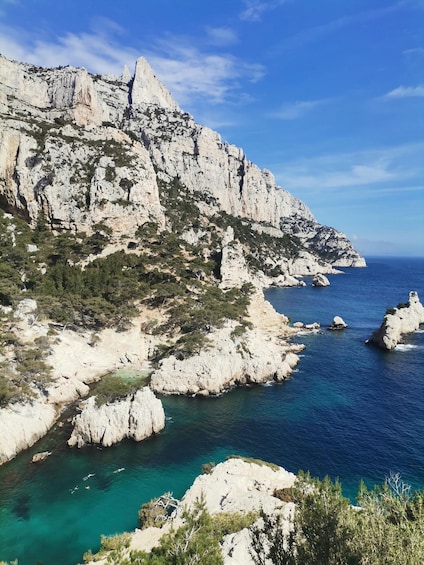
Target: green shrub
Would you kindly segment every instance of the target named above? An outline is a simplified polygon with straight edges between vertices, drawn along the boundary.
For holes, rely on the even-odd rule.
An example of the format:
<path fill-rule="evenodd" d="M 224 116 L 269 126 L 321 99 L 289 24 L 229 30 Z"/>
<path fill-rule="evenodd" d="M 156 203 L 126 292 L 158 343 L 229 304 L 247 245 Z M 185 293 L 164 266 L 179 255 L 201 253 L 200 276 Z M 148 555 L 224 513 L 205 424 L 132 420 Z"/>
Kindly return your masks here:
<path fill-rule="evenodd" d="M 134 393 L 141 388 L 148 385 L 150 378 L 147 374 L 140 374 L 136 376 L 120 376 L 119 374 L 113 373 L 104 376 L 94 388 L 94 392 L 96 396 L 96 404 L 100 406 L 106 403 L 115 401 L 124 398 L 129 395 Z"/>
<path fill-rule="evenodd" d="M 400 479 L 399 475 L 391 475 L 384 485 L 368 490 L 362 483 L 358 497 L 359 507 L 352 507 L 349 500 L 342 496 L 340 483 L 331 481 L 327 476 L 322 482 L 300 473 L 295 486 L 287 494 L 296 504 L 295 516 L 290 533 L 284 533 L 281 516 L 263 516 L 263 525 L 252 528 L 252 557 L 256 565 L 263 565 L 267 559 L 273 564 L 296 565 L 417 565 L 424 562 L 424 492 L 411 493 L 409 488 Z"/>

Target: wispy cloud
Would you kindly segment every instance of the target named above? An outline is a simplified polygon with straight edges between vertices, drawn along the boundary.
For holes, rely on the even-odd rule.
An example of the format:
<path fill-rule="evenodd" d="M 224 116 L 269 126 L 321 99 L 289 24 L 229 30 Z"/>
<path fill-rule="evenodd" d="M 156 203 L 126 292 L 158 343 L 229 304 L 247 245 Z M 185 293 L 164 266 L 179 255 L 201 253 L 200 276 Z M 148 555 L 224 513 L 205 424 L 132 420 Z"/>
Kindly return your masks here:
<path fill-rule="evenodd" d="M 120 29 L 110 21 L 102 30 L 99 23 L 95 32 L 78 34 L 68 33 L 51 40 L 47 40 L 15 28 L 8 28 L 0 25 L 0 52 L 7 57 L 42 66 L 51 67 L 70 64 L 74 66 L 87 68 L 91 72 L 115 74 L 119 75 L 122 71 L 124 64 L 132 65 L 139 54 L 134 49 L 118 44 L 113 36 Z"/>
<path fill-rule="evenodd" d="M 244 0 L 245 9 L 240 13 L 240 19 L 245 21 L 256 22 L 261 21 L 264 12 L 275 8 L 283 4 L 287 0 L 262 1 L 264 0 Z"/>
<path fill-rule="evenodd" d="M 424 97 L 424 85 L 419 85 L 417 86 L 400 86 L 392 90 L 383 96 L 385 98 L 394 98 L 417 97 Z"/>
<path fill-rule="evenodd" d="M 378 19 L 399 10 L 405 6 L 405 1 L 401 0 L 393 4 L 382 8 L 362 11 L 349 16 L 344 16 L 314 27 L 308 28 L 285 39 L 281 43 L 279 49 L 284 50 L 294 49 L 302 47 L 319 39 L 324 36 L 328 35 L 349 26 L 360 24 Z"/>
<path fill-rule="evenodd" d="M 240 95 L 242 81 L 255 82 L 261 79 L 264 74 L 264 69 L 261 65 L 249 63 L 229 54 L 218 54 L 204 51 L 177 37 L 169 37 L 158 42 L 146 55 L 159 77 L 176 96 L 181 105 L 197 96 L 207 99 L 214 103 L 220 103 L 227 102 Z"/>
<path fill-rule="evenodd" d="M 206 29 L 207 33 L 209 42 L 213 45 L 220 46 L 226 46 L 234 44 L 238 42 L 238 37 L 236 32 L 232 28 L 226 27 L 209 27 Z"/>
<path fill-rule="evenodd" d="M 402 54 L 409 56 L 412 55 L 412 56 L 419 55 L 424 55 L 424 48 L 422 47 L 418 47 L 414 48 L 410 48 L 403 51 L 402 50 Z"/>
<path fill-rule="evenodd" d="M 124 33 L 112 20 L 97 20 L 95 31 L 76 34 L 68 33 L 51 40 L 45 39 L 25 33 L 20 30 L 0 26 L 0 52 L 8 57 L 42 66 L 52 67 L 69 64 L 74 66 L 87 68 L 90 72 L 120 75 L 125 64 L 132 68 L 136 59 L 142 55 L 146 57 L 156 74 L 176 98 L 180 105 L 190 104 L 196 100 L 205 100 L 216 104 L 230 101 L 237 98 L 243 99 L 243 83 L 261 80 L 265 69 L 260 65 L 247 62 L 230 54 L 214 52 L 206 39 L 202 46 L 199 42 L 178 36 L 168 36 L 150 42 L 144 50 L 137 51 L 117 41 L 116 36 Z M 214 37 L 216 41 L 227 42 L 236 39 L 229 29 L 223 28 L 209 29 L 209 38 Z"/>
<path fill-rule="evenodd" d="M 395 187 L 408 187 L 409 192 L 414 186 L 416 190 L 421 190 L 424 173 L 422 159 L 422 154 L 424 150 L 424 143 L 416 143 L 387 148 L 380 148 L 349 153 L 340 153 L 301 159 L 284 164 L 271 167 L 279 183 L 288 190 L 301 191 L 307 193 L 320 193 L 324 190 L 332 191 L 343 190 L 344 195 L 348 189 L 357 191 L 359 187 L 365 187 L 373 185 L 379 185 L 385 190 L 391 189 Z"/>
<path fill-rule="evenodd" d="M 304 117 L 304 116 L 315 108 L 328 102 L 328 99 L 320 99 L 322 100 L 302 101 L 297 101 L 292 103 L 288 103 L 284 105 L 279 109 L 272 113 L 271 116 L 278 119 L 287 120 L 293 120 Z"/>

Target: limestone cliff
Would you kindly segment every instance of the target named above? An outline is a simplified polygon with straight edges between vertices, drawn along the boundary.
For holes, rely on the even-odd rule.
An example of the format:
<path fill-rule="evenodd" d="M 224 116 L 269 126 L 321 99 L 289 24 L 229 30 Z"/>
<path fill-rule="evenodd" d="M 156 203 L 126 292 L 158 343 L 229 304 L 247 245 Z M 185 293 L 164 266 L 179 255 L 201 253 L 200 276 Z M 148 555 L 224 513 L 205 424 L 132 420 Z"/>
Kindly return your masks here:
<path fill-rule="evenodd" d="M 208 343 L 202 350 L 186 359 L 179 359 L 173 355 L 166 357 L 152 375 L 151 386 L 158 393 L 210 395 L 208 394 L 218 394 L 236 385 L 268 382 L 269 381 L 281 382 L 289 377 L 299 361 L 298 353 L 303 349 L 302 345 L 290 344 L 285 341 L 295 331 L 287 326 L 288 319 L 274 311 L 271 305 L 264 300 L 262 294 L 258 293 L 252 299 L 249 309 L 249 318 L 252 323 L 240 333 L 237 330 L 237 324 L 229 320 L 222 328 L 211 331 L 208 335 Z"/>
<path fill-rule="evenodd" d="M 0 56 L 0 203 L 4 209 L 19 215 L 34 225 L 42 213 L 54 230 L 89 230 L 94 225 L 104 221 L 118 234 L 134 234 L 138 226 L 154 221 L 160 228 L 174 229 L 172 222 L 166 221 L 167 212 L 158 184 L 167 185 L 178 178 L 183 191 L 181 198 L 194 197 L 196 204 L 206 218 L 222 213 L 251 222 L 253 231 L 273 230 L 271 238 L 280 238 L 279 253 L 272 254 L 281 274 L 308 274 L 308 267 L 294 266 L 292 273 L 287 262 L 294 258 L 285 250 L 287 242 L 281 239 L 283 235 L 294 237 L 299 251 L 309 252 L 307 264 L 320 263 L 322 273 L 329 266 L 363 266 L 364 262 L 342 233 L 318 224 L 305 204 L 277 185 L 271 173 L 260 169 L 249 161 L 241 149 L 222 141 L 218 133 L 196 123 L 190 115 L 181 111 L 171 95 L 156 77 L 145 59 L 141 58 L 136 63 L 134 76 L 129 79 L 127 70 L 121 78 L 105 75 L 90 75 L 86 70 L 69 67 L 47 69 L 9 60 Z"/>
<path fill-rule="evenodd" d="M 385 316 L 379 329 L 373 333 L 368 342 L 382 349 L 392 350 L 401 342 L 404 335 L 411 333 L 419 329 L 420 324 L 424 324 L 424 308 L 420 301 L 417 293 L 412 290 L 409 294 L 408 302 L 390 310 Z"/>
<path fill-rule="evenodd" d="M 196 123 L 190 115 L 182 111 L 142 57 L 137 61 L 133 77 L 125 68 L 122 77 L 89 74 L 86 70 L 67 67 L 48 69 L 0 58 L 0 363 L 0 464 L 34 443 L 56 421 L 64 405 L 89 394 L 89 384 L 123 365 L 153 370 L 151 386 L 155 391 L 183 394 L 216 394 L 238 384 L 287 379 L 297 362 L 296 348 L 285 339 L 293 332 L 284 316 L 277 315 L 263 300 L 262 288 L 272 285 L 302 285 L 301 276 L 335 272 L 335 266 L 364 266 L 364 262 L 342 233 L 318 224 L 306 205 L 276 184 L 272 174 L 251 163 L 241 149 L 222 141 L 218 133 Z M 123 420 L 121 438 L 131 433 Z"/>

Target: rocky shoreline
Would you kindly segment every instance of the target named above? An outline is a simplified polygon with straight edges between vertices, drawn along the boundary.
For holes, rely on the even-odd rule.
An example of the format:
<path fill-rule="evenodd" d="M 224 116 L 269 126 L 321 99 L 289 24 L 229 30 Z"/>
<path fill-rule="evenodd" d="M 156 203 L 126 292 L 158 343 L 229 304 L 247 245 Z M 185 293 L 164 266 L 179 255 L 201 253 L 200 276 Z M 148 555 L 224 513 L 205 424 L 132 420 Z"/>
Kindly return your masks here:
<path fill-rule="evenodd" d="M 0 409 L 0 464 L 7 462 L 42 438 L 55 423 L 66 406 L 88 395 L 91 383 L 98 381 L 105 374 L 123 368 L 136 370 L 151 369 L 149 358 L 160 337 L 141 332 L 139 328 L 145 317 L 139 316 L 127 332 L 118 332 L 110 328 L 99 332 L 94 343 L 90 332 L 80 332 L 64 328 L 55 336 L 47 361 L 53 368 L 53 380 L 47 387 L 45 396 L 40 394 L 30 402 L 23 404 L 17 403 Z M 235 322 L 228 321 L 223 328 L 211 331 L 209 347 L 182 361 L 172 356 L 165 358 L 153 372 L 151 377 L 150 388 L 155 393 L 198 395 L 219 394 L 235 386 L 270 381 L 281 381 L 288 378 L 299 361 L 298 353 L 303 349 L 302 345 L 290 343 L 289 338 L 301 330 L 289 326 L 287 317 L 277 313 L 264 298 L 262 292 L 256 292 L 248 309 L 252 325 L 239 336 L 234 336 Z M 40 336 L 48 334 L 48 324 L 37 319 L 35 301 L 29 301 L 21 306 L 15 322 L 22 338 L 30 342 Z M 105 416 L 111 428 L 106 435 L 116 440 L 128 436 L 128 427 L 120 425 L 122 419 Z M 85 435 L 96 443 L 103 434 L 92 430 Z M 81 445 L 88 442 L 72 438 L 71 443 Z M 155 423 L 154 433 L 160 430 Z M 111 408 L 112 413 L 118 408 Z"/>

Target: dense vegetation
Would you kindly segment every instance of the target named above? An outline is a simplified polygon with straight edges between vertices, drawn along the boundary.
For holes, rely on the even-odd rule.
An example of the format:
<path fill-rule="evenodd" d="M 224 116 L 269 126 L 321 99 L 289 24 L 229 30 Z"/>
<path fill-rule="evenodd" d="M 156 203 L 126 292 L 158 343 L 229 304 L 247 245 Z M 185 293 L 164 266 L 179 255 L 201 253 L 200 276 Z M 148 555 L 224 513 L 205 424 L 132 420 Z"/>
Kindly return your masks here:
<path fill-rule="evenodd" d="M 277 494 L 284 500 L 291 500 L 297 503 L 293 528 L 289 535 L 284 534 L 281 520 L 275 516 L 264 516 L 264 526 L 252 528 L 253 550 L 252 554 L 256 565 L 263 565 L 268 558 L 275 565 L 418 565 L 424 562 L 424 492 L 411 493 L 410 488 L 396 475 L 391 475 L 382 486 L 369 490 L 362 483 L 358 495 L 358 507 L 354 507 L 342 495 L 340 483 L 331 481 L 328 477 L 321 481 L 312 478 L 308 475 L 301 475 L 295 488 Z"/>

